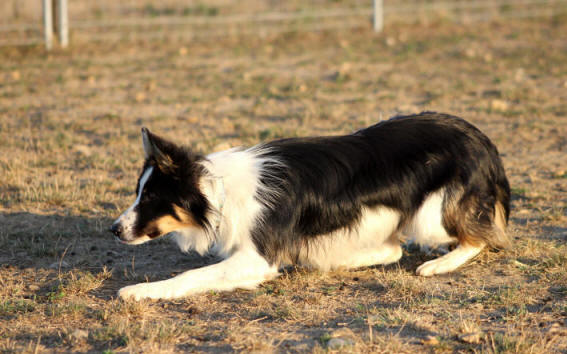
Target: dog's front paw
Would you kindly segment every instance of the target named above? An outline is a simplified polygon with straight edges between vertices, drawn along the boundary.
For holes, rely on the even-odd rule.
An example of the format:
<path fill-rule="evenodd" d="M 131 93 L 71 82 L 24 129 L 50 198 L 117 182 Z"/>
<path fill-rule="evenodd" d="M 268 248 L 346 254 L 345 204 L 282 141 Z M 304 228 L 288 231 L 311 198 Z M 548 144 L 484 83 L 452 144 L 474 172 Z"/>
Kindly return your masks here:
<path fill-rule="evenodd" d="M 148 284 L 142 283 L 128 286 L 122 288 L 118 291 L 118 295 L 122 300 L 126 300 L 130 299 L 138 301 L 145 298 L 151 298 L 150 289 L 148 289 Z"/>

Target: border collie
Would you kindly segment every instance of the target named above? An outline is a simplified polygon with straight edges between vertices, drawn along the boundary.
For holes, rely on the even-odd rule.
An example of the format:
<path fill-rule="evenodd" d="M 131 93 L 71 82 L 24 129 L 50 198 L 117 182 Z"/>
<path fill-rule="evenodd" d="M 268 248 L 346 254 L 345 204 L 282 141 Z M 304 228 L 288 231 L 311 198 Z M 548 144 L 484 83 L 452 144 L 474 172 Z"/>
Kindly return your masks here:
<path fill-rule="evenodd" d="M 462 119 L 449 115 L 426 112 L 416 115 L 395 117 L 349 135 L 283 139 L 261 144 L 247 149 L 237 148 L 202 156 L 159 137 L 143 127 L 142 134 L 145 162 L 136 187 L 136 201 L 111 225 L 111 231 L 121 243 L 133 245 L 140 244 L 170 233 L 182 251 L 194 250 L 200 254 L 213 253 L 223 259 L 219 263 L 188 271 L 166 280 L 123 287 L 118 293 L 121 298 L 171 299 L 212 290 L 219 291 L 254 287 L 279 275 L 278 270 L 287 265 L 299 265 L 324 270 L 341 267 L 352 268 L 398 262 L 402 255 L 401 242 L 410 241 L 429 248 L 456 244 L 451 251 L 418 267 L 417 275 L 426 276 L 451 272 L 477 255 L 484 247 L 503 248 L 510 243 L 505 231 L 509 215 L 510 189 L 497 149 L 483 133 Z"/>

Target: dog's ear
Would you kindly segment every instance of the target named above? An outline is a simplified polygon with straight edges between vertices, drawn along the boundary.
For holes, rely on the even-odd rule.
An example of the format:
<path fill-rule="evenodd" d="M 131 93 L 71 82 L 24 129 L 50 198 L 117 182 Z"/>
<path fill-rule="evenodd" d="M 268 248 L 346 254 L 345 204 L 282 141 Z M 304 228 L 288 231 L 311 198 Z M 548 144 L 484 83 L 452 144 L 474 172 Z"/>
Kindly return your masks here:
<path fill-rule="evenodd" d="M 153 135 L 147 128 L 143 127 L 141 130 L 142 136 L 142 141 L 146 160 L 152 157 L 156 148 L 153 141 L 154 136 Z"/>
<path fill-rule="evenodd" d="M 175 165 L 173 160 L 168 151 L 169 146 L 174 144 L 168 142 L 161 138 L 151 133 L 145 126 L 142 130 L 142 141 L 146 159 L 153 160 L 158 168 L 165 173 L 169 173 L 175 170 Z"/>

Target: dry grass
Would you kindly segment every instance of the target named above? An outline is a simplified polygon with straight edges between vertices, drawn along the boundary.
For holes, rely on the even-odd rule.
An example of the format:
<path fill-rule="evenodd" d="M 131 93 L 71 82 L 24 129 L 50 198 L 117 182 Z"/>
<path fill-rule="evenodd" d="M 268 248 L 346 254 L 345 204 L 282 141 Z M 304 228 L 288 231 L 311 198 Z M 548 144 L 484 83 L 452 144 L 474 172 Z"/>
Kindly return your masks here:
<path fill-rule="evenodd" d="M 0 63 L 0 352 L 77 351 L 112 352 L 138 351 L 387 352 L 567 352 L 567 138 L 567 44 L 561 34 L 567 32 L 565 17 L 546 20 L 481 24 L 465 27 L 446 23 L 392 27 L 379 37 L 368 31 L 281 34 L 264 38 L 229 38 L 213 42 L 149 42 L 87 45 L 47 55 L 39 49 L 1 49 Z M 415 266 L 432 257 L 408 247 L 400 264 L 326 273 L 294 269 L 252 291 L 213 292 L 176 301 L 122 302 L 115 299 L 118 288 L 135 282 L 168 278 L 173 274 L 212 262 L 193 255 L 182 255 L 167 239 L 132 248 L 114 243 L 105 230 L 115 216 L 132 202 L 136 177 L 141 165 L 140 127 L 144 125 L 161 134 L 205 152 L 285 136 L 346 133 L 399 112 L 416 112 L 429 109 L 463 115 L 486 132 L 500 148 L 513 188 L 511 228 L 515 247 L 507 252 L 486 252 L 455 274 L 426 279 L 414 276 Z"/>

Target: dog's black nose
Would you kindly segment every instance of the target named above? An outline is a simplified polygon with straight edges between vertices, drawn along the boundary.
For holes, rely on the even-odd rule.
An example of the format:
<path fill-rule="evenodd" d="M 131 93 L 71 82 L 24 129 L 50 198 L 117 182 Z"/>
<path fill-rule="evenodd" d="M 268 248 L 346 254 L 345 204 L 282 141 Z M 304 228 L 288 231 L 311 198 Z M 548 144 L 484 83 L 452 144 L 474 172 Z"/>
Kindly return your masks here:
<path fill-rule="evenodd" d="M 115 236 L 120 237 L 121 233 L 122 233 L 123 229 L 120 223 L 115 223 L 109 228 L 110 232 L 112 232 Z"/>

